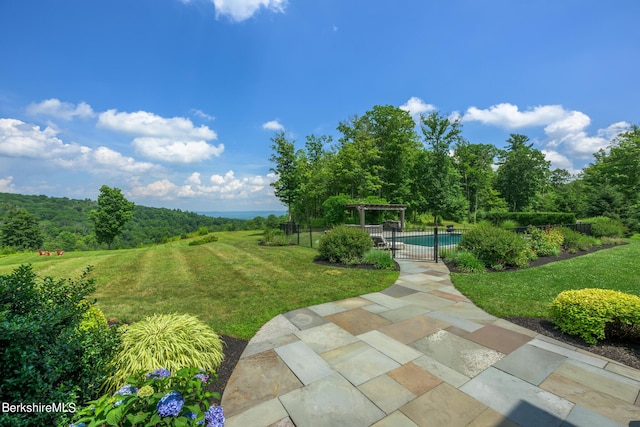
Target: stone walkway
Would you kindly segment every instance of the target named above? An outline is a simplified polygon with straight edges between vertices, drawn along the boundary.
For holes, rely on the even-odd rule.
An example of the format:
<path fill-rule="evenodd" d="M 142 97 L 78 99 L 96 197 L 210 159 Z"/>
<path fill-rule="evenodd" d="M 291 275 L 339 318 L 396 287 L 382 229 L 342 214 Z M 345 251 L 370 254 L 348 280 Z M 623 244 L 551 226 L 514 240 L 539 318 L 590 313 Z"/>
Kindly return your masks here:
<path fill-rule="evenodd" d="M 434 263 L 400 260 L 401 274 L 396 283 L 383 291 L 300 309 L 276 317 L 264 326 L 248 344 L 227 385 L 222 400 L 228 427 L 299 427 L 374 426 L 379 427 L 452 426 L 577 426 L 594 427 L 623 426 L 640 427 L 640 372 L 549 338 L 490 315 L 479 309 L 453 287 L 446 266 Z"/>

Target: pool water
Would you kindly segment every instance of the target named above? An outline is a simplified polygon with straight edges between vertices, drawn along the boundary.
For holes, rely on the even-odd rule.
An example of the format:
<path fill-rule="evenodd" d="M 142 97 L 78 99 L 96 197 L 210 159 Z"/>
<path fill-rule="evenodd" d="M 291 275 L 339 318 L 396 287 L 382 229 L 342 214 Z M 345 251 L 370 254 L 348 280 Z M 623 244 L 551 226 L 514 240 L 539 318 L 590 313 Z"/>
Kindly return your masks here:
<path fill-rule="evenodd" d="M 431 234 L 427 235 L 422 235 L 412 236 L 398 237 L 397 240 L 403 242 L 407 244 L 430 247 L 434 247 L 434 236 Z M 460 242 L 462 235 L 461 233 L 438 233 L 438 242 L 439 246 L 451 245 L 455 245 Z"/>

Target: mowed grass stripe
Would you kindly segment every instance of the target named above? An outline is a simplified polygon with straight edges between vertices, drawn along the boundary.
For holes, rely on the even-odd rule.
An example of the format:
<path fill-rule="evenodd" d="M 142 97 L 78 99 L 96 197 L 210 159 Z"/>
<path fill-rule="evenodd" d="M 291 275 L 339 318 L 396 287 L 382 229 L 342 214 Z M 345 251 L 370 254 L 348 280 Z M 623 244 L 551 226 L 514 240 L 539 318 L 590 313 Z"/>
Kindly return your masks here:
<path fill-rule="evenodd" d="M 31 255 L 18 254 L 0 258 L 0 274 L 9 273 L 24 261 L 35 260 L 33 264 L 35 272 L 50 271 L 55 278 L 76 277 L 88 265 L 96 266 L 92 275 L 96 279 L 97 289 L 92 296 L 108 318 L 128 322 L 136 321 L 156 313 L 190 313 L 205 321 L 218 333 L 248 339 L 265 323 L 278 314 L 297 308 L 347 298 L 381 290 L 391 285 L 398 278 L 398 272 L 331 268 L 312 263 L 317 250 L 297 246 L 279 247 L 263 247 L 258 245 L 259 234 L 254 232 L 219 233 L 220 241 L 198 246 L 188 246 L 188 239 L 161 245 L 136 249 L 69 253 L 69 259 L 40 259 Z"/>

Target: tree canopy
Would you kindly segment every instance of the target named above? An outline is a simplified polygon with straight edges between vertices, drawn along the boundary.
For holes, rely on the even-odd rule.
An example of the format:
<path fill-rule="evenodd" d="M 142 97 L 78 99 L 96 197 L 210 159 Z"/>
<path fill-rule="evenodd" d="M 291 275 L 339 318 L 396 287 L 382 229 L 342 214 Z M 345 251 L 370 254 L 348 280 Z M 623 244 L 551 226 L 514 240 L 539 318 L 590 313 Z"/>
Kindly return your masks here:
<path fill-rule="evenodd" d="M 133 213 L 134 203 L 127 200 L 122 193 L 120 189 L 103 185 L 100 189 L 100 193 L 98 197 L 98 209 L 92 211 L 90 217 L 94 224 L 96 238 L 99 243 L 106 243 L 109 250 L 115 238 L 123 231 L 125 223 L 132 219 Z"/>

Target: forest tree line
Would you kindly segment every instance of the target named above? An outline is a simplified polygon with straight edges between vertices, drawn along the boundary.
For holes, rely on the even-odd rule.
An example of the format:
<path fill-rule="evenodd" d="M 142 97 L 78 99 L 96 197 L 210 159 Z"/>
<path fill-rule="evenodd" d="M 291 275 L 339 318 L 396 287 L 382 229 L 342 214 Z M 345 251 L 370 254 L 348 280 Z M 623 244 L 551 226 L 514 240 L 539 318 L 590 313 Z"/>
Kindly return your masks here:
<path fill-rule="evenodd" d="M 4 251 L 44 249 L 49 250 L 60 249 L 64 251 L 106 249 L 104 244 L 98 243 L 94 230 L 94 225 L 90 218 L 92 212 L 98 208 L 97 202 L 89 199 L 80 200 L 76 199 L 50 197 L 42 195 L 26 195 L 7 193 L 0 193 L 0 248 Z M 282 219 L 273 215 L 266 217 L 259 217 L 249 220 L 208 216 L 177 209 L 157 208 L 134 205 L 132 219 L 127 221 L 122 232 L 114 240 L 112 248 L 130 248 L 165 242 L 175 238 L 185 237 L 189 234 L 203 230 L 210 232 L 252 229 L 277 228 Z M 36 247 L 29 245 L 23 247 L 7 244 L 3 230 L 12 224 L 18 224 L 18 227 L 12 227 L 12 231 L 35 234 L 35 241 L 40 240 L 41 244 Z M 34 242 L 30 235 L 28 239 L 18 239 L 22 242 Z M 28 224 L 36 224 L 31 230 Z"/>
<path fill-rule="evenodd" d="M 288 209 L 290 220 L 304 224 L 338 221 L 342 212 L 336 213 L 336 206 L 357 202 L 406 204 L 409 219 L 415 221 L 436 215 L 440 218 L 472 223 L 482 219 L 488 212 L 571 212 L 579 218 L 605 216 L 620 220 L 631 230 L 640 231 L 640 130 L 636 124 L 617 136 L 610 146 L 595 153 L 593 161 L 575 176 L 565 169 L 551 169 L 550 164 L 525 134 L 511 134 L 502 150 L 492 143 L 471 143 L 463 136 L 461 119 L 445 116 L 437 112 L 420 116 L 419 127 L 408 112 L 393 106 L 375 106 L 361 116 L 355 116 L 337 126 L 340 135 L 337 141 L 326 135 L 306 137 L 302 149 L 284 132 L 277 132 L 272 138 L 272 170 L 279 178 L 273 185 L 275 194 Z"/>

